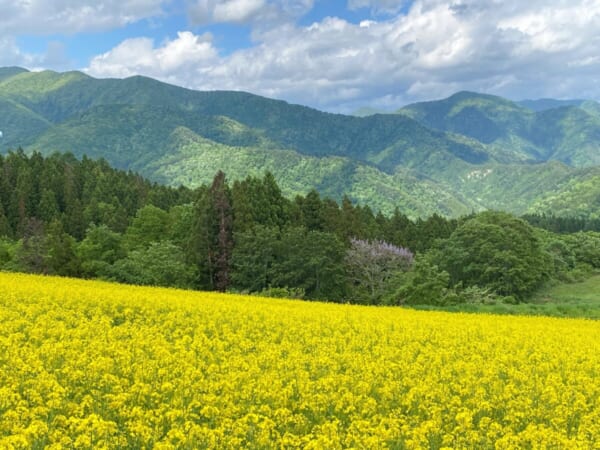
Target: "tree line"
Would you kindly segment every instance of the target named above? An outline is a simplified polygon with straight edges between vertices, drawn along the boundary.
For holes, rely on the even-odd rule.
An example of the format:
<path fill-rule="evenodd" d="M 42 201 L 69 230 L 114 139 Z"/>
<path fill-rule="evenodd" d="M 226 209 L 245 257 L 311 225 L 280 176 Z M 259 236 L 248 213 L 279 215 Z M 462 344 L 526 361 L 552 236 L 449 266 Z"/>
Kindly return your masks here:
<path fill-rule="evenodd" d="M 210 184 L 194 189 L 168 187 L 151 183 L 136 174 L 114 170 L 104 160 L 77 159 L 67 153 L 44 157 L 37 152 L 29 156 L 19 150 L 0 157 L 0 269 L 112 280 L 129 283 L 373 304 L 446 304 L 455 302 L 524 301 L 549 278 L 573 279 L 600 267 L 600 234 L 591 231 L 568 234 L 559 234 L 531 226 L 527 221 L 502 212 L 485 212 L 451 220 L 438 215 L 412 221 L 398 210 L 388 217 L 365 206 L 355 205 L 346 197 L 339 203 L 314 191 L 291 199 L 284 197 L 271 173 L 230 183 L 220 171 Z"/>

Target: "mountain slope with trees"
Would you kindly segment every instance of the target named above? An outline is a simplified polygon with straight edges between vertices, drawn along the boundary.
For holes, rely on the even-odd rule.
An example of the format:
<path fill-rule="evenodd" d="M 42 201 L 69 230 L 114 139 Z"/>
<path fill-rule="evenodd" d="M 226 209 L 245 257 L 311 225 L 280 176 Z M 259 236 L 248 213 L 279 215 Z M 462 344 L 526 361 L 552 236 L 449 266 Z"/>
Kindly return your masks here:
<path fill-rule="evenodd" d="M 527 102 L 515 103 L 500 97 L 469 92 L 460 92 L 442 100 L 412 104 L 400 109 L 398 113 L 410 117 L 431 128 L 465 135 L 476 139 L 503 154 L 510 154 L 525 161 L 540 162 L 555 160 L 577 167 L 587 167 L 600 165 L 600 118 L 593 112 L 599 105 L 594 102 L 572 101 L 553 101 Z"/>
<path fill-rule="evenodd" d="M 138 76 L 125 79 L 95 79 L 79 72 L 31 72 L 17 68 L 0 69 L 0 152 L 21 147 L 28 153 L 72 152 L 76 157 L 104 158 L 117 169 L 134 170 L 157 182 L 194 187 L 210 182 L 217 171 L 224 170 L 232 180 L 271 171 L 286 195 L 306 194 L 313 188 L 340 201 L 345 193 L 352 201 L 367 204 L 390 215 L 397 206 L 412 218 L 436 213 L 452 216 L 494 207 L 518 213 L 552 210 L 557 213 L 597 216 L 600 200 L 592 195 L 565 210 L 565 200 L 575 197 L 600 176 L 595 166 L 600 163 L 600 114 L 596 114 L 597 103 L 584 101 L 581 105 L 547 109 L 537 112 L 501 98 L 463 92 L 442 101 L 412 105 L 402 109 L 400 114 L 377 114 L 362 118 L 321 112 L 313 109 L 242 92 L 198 92 Z"/>

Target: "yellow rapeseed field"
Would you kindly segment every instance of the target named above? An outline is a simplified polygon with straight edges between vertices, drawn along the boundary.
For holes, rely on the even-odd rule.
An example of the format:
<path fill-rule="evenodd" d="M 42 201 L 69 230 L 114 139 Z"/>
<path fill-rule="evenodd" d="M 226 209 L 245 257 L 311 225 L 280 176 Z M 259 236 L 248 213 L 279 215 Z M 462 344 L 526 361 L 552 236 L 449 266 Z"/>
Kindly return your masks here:
<path fill-rule="evenodd" d="M 391 308 L 364 307 L 124 286 L 110 283 L 0 273 L 0 448 L 256 448 L 267 449 L 500 448 L 600 448 L 600 323 L 595 321 L 422 312 Z"/>

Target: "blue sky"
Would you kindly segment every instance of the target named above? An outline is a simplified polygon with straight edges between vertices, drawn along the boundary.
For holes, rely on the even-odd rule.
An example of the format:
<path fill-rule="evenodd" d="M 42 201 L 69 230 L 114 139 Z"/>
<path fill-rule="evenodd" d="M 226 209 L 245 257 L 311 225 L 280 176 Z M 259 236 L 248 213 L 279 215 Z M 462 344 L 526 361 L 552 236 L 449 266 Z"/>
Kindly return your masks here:
<path fill-rule="evenodd" d="M 514 99 L 550 97 L 600 99 L 600 0 L 353 0 L 63 0 L 0 1 L 0 66 L 17 65 L 34 70 L 81 70 L 95 77 L 124 77 L 140 74 L 194 89 L 244 90 L 330 111 L 348 112 L 363 105 L 392 110 L 406 103 L 443 97 L 459 90 L 471 90 L 505 96 Z"/>

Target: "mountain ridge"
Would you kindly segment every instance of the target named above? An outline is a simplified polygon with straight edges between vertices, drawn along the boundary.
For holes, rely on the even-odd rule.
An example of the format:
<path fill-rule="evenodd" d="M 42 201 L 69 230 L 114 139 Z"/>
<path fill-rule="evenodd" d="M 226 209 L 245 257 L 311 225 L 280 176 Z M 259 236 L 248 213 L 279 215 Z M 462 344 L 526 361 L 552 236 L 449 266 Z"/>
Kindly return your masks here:
<path fill-rule="evenodd" d="M 595 166 L 600 164 L 600 116 L 595 115 L 595 102 L 589 102 L 586 110 L 578 106 L 561 104 L 555 108 L 534 111 L 526 108 L 517 103 L 500 97 L 463 91 L 444 99 L 407 105 L 396 112 L 406 115 L 433 129 L 462 134 L 476 139 L 492 148 L 505 151 L 511 149 L 525 162 L 542 162 L 552 160 L 557 160 L 576 167 Z"/>
<path fill-rule="evenodd" d="M 600 164 L 600 113 L 596 114 L 597 103 L 590 102 L 537 112 L 500 97 L 463 91 L 443 100 L 408 105 L 395 114 L 376 114 L 361 118 L 325 112 L 244 92 L 230 91 L 194 91 L 140 76 L 123 79 L 96 79 L 80 72 L 30 72 L 16 68 L 0 69 L 0 128 L 4 136 L 0 141 L 0 152 L 20 146 L 45 153 L 70 151 L 77 156 L 102 157 L 119 169 L 131 169 L 162 183 L 196 185 L 209 182 L 216 171 L 223 169 L 232 180 L 265 170 L 273 171 L 286 194 L 305 193 L 314 188 L 337 199 L 347 193 L 352 199 L 390 214 L 396 206 L 412 217 L 439 213 L 452 216 L 492 207 L 520 213 L 543 207 L 552 209 L 552 195 L 561 193 L 544 182 L 541 186 L 519 181 L 516 177 L 556 178 L 560 172 L 571 180 L 596 178 L 595 166 Z M 576 213 L 598 214 L 593 204 Z M 559 170 L 553 160 L 565 163 Z M 524 196 L 517 190 L 530 189 Z"/>

